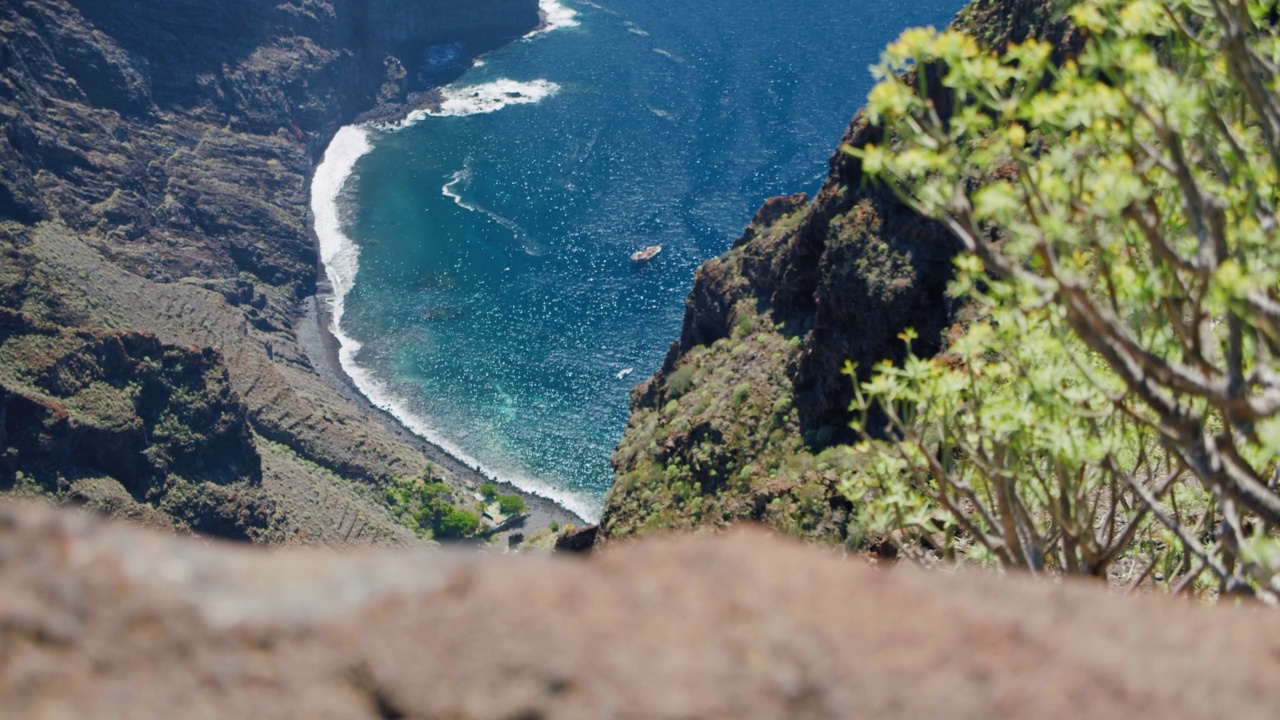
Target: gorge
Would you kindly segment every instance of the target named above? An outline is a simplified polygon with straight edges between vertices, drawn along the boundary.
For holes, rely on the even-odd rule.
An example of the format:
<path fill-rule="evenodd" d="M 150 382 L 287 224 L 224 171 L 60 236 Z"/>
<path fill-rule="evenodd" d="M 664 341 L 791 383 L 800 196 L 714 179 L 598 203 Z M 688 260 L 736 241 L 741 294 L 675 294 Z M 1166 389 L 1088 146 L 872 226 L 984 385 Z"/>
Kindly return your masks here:
<path fill-rule="evenodd" d="M 102 464 L 103 454 L 144 452 L 154 424 L 163 419 L 188 446 L 202 436 L 180 413 L 141 409 L 137 364 L 106 374 L 84 367 L 74 384 L 52 387 L 41 378 L 82 362 L 16 331 L 8 340 L 8 430 L 4 483 L 162 524 L 271 542 L 414 541 L 406 506 L 387 505 L 382 490 L 398 478 L 440 479 L 453 489 L 453 501 L 478 513 L 474 452 L 459 451 L 459 439 L 426 432 L 468 461 L 425 447 L 364 402 L 334 367 L 334 343 L 315 327 L 329 322 L 307 215 L 309 171 L 340 126 L 357 118 L 396 118 L 409 103 L 450 102 L 423 91 L 461 76 L 474 56 L 530 32 L 540 20 L 532 3 L 489 3 L 469 9 L 352 2 L 229 6 L 213 12 L 195 4 L 175 6 L 159 26 L 149 25 L 145 6 L 34 2 L 6 8 L 5 33 L 14 35 L 5 81 L 6 306 L 21 314 L 15 328 L 38 322 L 91 331 L 142 330 L 168 345 L 214 348 L 214 368 L 222 364 L 251 461 L 222 469 L 212 462 Z M 817 179 L 836 125 L 856 106 L 856 69 L 816 78 L 766 61 L 795 35 L 813 36 L 815 19 L 835 41 L 867 23 L 833 5 L 803 23 L 779 15 L 774 40 L 751 41 L 750 19 L 736 25 L 685 28 L 687 47 L 660 20 L 583 7 L 602 42 L 616 45 L 623 38 L 656 48 L 636 72 L 669 72 L 631 110 L 627 83 L 594 104 L 628 120 L 572 134 L 597 176 L 631 164 L 635 181 L 653 190 L 631 202 L 627 185 L 582 173 L 569 178 L 567 216 L 618 231 L 530 221 L 519 283 L 506 283 L 524 298 L 494 311 L 515 322 L 511 348 L 463 350 L 468 334 L 488 339 L 494 329 L 472 317 L 451 323 L 452 305 L 425 314 L 428 332 L 452 332 L 411 350 L 461 364 L 446 369 L 466 385 L 479 357 L 508 358 L 483 373 L 524 426 L 508 441 L 501 427 L 462 419 L 448 429 L 512 445 L 516 458 L 548 446 L 557 485 L 522 482 L 566 503 L 578 516 L 544 504 L 535 524 L 597 516 L 611 477 L 604 463 L 625 416 L 626 368 L 654 369 L 677 322 L 685 272 L 722 249 L 760 197 Z M 735 358 L 741 377 L 762 380 L 739 429 L 759 435 L 747 443 L 707 418 L 664 419 L 662 440 L 629 431 L 618 452 L 619 481 L 605 510 L 605 534 L 735 520 L 742 510 L 712 511 L 730 474 L 750 471 L 743 462 L 693 459 L 689 453 L 760 454 L 759 440 L 773 434 L 776 449 L 800 441 L 816 453 L 840 439 L 847 387 L 838 363 L 883 311 L 860 309 L 856 277 L 784 281 L 784 292 L 761 288 L 762 302 L 786 308 L 789 337 L 808 332 L 806 359 L 790 377 L 756 358 L 791 356 L 795 343 Z M 748 325 L 741 301 L 700 278 L 692 295 L 681 348 L 687 353 Z M 749 505 L 748 517 L 791 516 L 799 497 L 840 510 L 829 485 L 808 477 Z M 503 186 L 480 155 L 444 180 L 443 202 L 464 207 Z M 388 234 L 372 234 L 363 252 L 391 278 L 414 235 L 396 221 Z M 666 184 L 664 165 L 643 162 L 680 121 L 700 145 L 669 145 L 664 154 L 689 158 L 681 190 Z M 701 65 L 720 55 L 764 63 L 728 89 L 698 81 Z M 886 278 L 920 314 L 938 306 L 942 276 Z M 628 276 L 626 257 L 638 232 L 670 243 L 662 268 Z M 769 250 L 780 277 L 803 273 L 823 251 L 786 241 Z M 602 380 L 545 385 L 524 371 L 507 379 L 502 368 L 520 357 L 569 378 L 599 375 Z M 875 26 L 885 37 L 858 46 L 868 62 L 881 42 L 920 12 L 887 6 Z M 457 273 L 408 268 L 408 281 L 437 294 L 455 294 Z M 47 453 L 48 437 L 67 436 L 70 449 L 89 445 L 74 436 L 126 438 L 108 452 Z M 398 170 L 362 169 L 361 188 L 393 197 Z M 798 223 L 793 201 L 770 201 L 756 223 Z M 632 425 L 643 427 L 657 387 L 674 366 L 640 389 Z M 520 306 L 563 306 L 566 314 L 537 331 Z M 656 463 L 702 469 L 636 487 Z M 744 108 L 700 114 L 699 96 L 733 98 Z M 593 75 L 570 79 L 569 95 L 585 95 L 609 79 Z M 837 156 L 825 195 L 854 182 Z M 511 121 L 535 133 L 561 133 L 512 111 Z M 563 36 L 553 52 L 593 47 L 581 37 Z M 720 413 L 724 403 L 698 392 L 685 400 Z M 533 64 L 553 36 L 520 47 Z M 766 286 L 744 267 L 724 281 Z M 513 137 L 497 113 L 479 127 Z M 405 129 L 395 136 L 453 133 L 438 126 Z M 636 226 L 615 222 L 639 206 L 648 207 Z M 819 537 L 842 541 L 832 522 L 819 521 Z M 828 57 L 825 42 L 813 44 L 808 65 Z M 688 97 L 661 94 L 672 82 L 692 88 Z M 520 345 L 541 334 L 550 340 L 521 355 Z M 650 496 L 643 511 L 632 509 L 632 490 Z M 483 281 L 464 305 L 488 302 Z M 477 185 L 471 162 L 484 165 L 488 186 Z M 544 251 L 558 232 L 569 253 Z M 484 71 L 497 77 L 506 56 L 500 53 Z M 502 99 L 537 100 L 529 86 Z M 631 447 L 666 447 L 641 460 Z M 832 120 L 832 130 L 815 122 L 818 107 Z M 577 328 L 600 305 L 604 319 Z M 753 412 L 777 406 L 777 421 Z M 665 102 L 685 117 L 654 111 Z M 612 299 L 612 286 L 638 288 Z M 884 341 L 858 340 L 879 353 Z M 770 119 L 781 108 L 792 124 Z M 794 382 L 803 396 L 786 400 Z M 575 273 L 590 283 L 572 288 Z"/>
<path fill-rule="evenodd" d="M 341 372 L 339 344 L 324 331 L 338 305 L 323 269 L 339 255 L 312 228 L 387 231 L 351 238 L 376 278 L 410 282 L 421 296 L 454 297 L 450 272 L 395 265 L 396 242 L 422 240 L 359 195 L 400 193 L 409 208 L 429 197 L 439 217 L 472 219 L 528 280 L 556 254 L 539 222 L 509 210 L 525 201 L 483 185 L 504 158 L 528 159 L 503 130 L 555 107 L 545 100 L 451 127 L 490 155 L 448 154 L 422 177 L 398 175 L 395 156 L 316 175 L 340 201 L 314 211 L 313 174 L 327 149 L 362 148 L 352 123 L 395 124 L 416 108 L 421 133 L 451 131 L 429 118 L 483 101 L 532 100 L 557 77 L 533 72 L 494 94 L 458 97 L 467 68 L 502 70 L 501 49 L 532 53 L 544 39 L 514 45 L 552 18 L 532 0 L 11 0 L 0 2 L 0 717 L 31 718 L 776 718 L 1271 718 L 1280 651 L 1275 612 L 1226 592 L 1215 609 L 1155 594 L 1144 573 L 1126 593 L 1064 573 L 922 572 L 860 536 L 840 480 L 850 472 L 848 410 L 853 384 L 843 364 L 903 359 L 902 328 L 917 328 L 920 353 L 939 351 L 964 313 L 945 294 L 957 241 L 866 177 L 849 149 L 885 139 L 863 113 L 822 141 L 817 160 L 793 146 L 796 174 L 765 191 L 754 159 L 702 147 L 704 163 L 747 168 L 727 194 L 686 164 L 679 195 L 717 198 L 719 225 L 696 202 L 644 205 L 607 185 L 581 205 L 611 211 L 600 224 L 639 228 L 609 236 L 599 262 L 568 266 L 583 275 L 662 290 L 647 350 L 593 368 L 619 403 L 630 389 L 629 415 L 617 408 L 613 488 L 589 487 L 598 526 L 531 495 L 526 542 L 485 525 L 460 544 L 430 547 L 455 520 L 501 508 L 482 473 L 417 437 L 368 402 Z M 1060 52 L 1079 40 L 1048 0 L 975 0 L 954 21 L 991 47 L 1034 36 Z M 655 42 L 655 28 L 583 0 L 581 19 L 614 23 L 608 42 Z M 406 325 L 465 323 L 467 309 L 405 293 Z M 670 243 L 653 267 L 631 269 L 626 258 L 642 235 Z M 413 128 L 374 139 L 413 164 L 431 153 L 409 146 Z M 359 303 L 401 291 L 352 283 L 346 312 L 359 319 Z M 566 197 L 566 174 L 527 189 L 539 201 Z M 654 128 L 682 118 L 652 101 L 638 114 Z M 632 161 L 663 164 L 662 144 L 646 143 Z M 692 228 L 705 233 L 683 247 L 672 240 Z M 804 12 L 797 4 L 762 3 L 778 13 Z M 743 85 L 784 106 L 794 98 Z M 379 342 L 346 323 L 356 342 Z M 623 178 L 627 163 L 600 163 Z M 565 81 L 559 93 L 593 92 Z M 946 92 L 929 99 L 949 113 Z"/>
<path fill-rule="evenodd" d="M 567 27 L 501 48 L 445 88 L 442 107 L 413 113 L 405 122 L 346 130 L 330 151 L 348 159 L 361 152 L 341 195 L 323 203 L 334 220 L 321 222 L 322 244 L 342 216 L 342 260 L 325 266 L 342 274 L 344 367 L 380 406 L 488 472 L 560 501 L 585 518 L 597 519 L 614 476 L 609 460 L 627 422 L 629 389 L 658 368 L 679 327 L 690 276 L 701 263 L 725 251 L 763 200 L 777 193 L 817 189 L 839 134 L 863 99 L 872 79 L 863 69 L 904 25 L 947 23 L 959 4 L 809 2 L 801 12 L 770 2 L 714 2 L 677 10 L 622 0 L 600 6 L 576 4 Z M 641 266 L 628 259 L 637 249 L 661 243 L 663 253 Z"/>

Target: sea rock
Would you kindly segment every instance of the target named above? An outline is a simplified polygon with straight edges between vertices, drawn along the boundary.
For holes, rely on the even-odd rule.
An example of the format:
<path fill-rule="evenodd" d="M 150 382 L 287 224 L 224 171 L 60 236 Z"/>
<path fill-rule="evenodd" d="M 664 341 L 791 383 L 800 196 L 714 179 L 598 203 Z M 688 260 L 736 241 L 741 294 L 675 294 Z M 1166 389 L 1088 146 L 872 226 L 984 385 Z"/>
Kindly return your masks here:
<path fill-rule="evenodd" d="M 1280 617 L 1255 607 L 1200 607 L 1163 597 L 1120 597 L 1095 584 L 1035 582 L 1026 577 L 883 570 L 758 531 L 648 539 L 581 559 L 485 557 L 447 553 L 263 551 L 145 532 L 41 507 L 0 505 L 0 716 L 16 718 L 552 718 L 1097 718 L 1272 718 L 1279 697 L 1273 680 L 1280 667 Z"/>
<path fill-rule="evenodd" d="M 566 532 L 556 539 L 554 548 L 557 553 L 585 553 L 590 551 L 594 544 L 598 530 L 597 526 L 588 526 Z"/>

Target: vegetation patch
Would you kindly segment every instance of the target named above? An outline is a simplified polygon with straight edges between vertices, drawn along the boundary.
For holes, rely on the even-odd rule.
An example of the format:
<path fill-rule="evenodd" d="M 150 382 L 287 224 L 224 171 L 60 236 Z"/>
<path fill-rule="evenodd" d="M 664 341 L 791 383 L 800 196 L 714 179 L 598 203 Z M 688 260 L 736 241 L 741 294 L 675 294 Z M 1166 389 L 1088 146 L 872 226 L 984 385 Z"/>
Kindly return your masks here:
<path fill-rule="evenodd" d="M 948 353 L 928 360 L 910 351 L 915 333 L 905 333 L 906 363 L 881 365 L 860 387 L 862 472 L 845 484 L 862 528 L 880 532 L 905 556 L 926 564 L 972 562 L 1043 573 L 1088 576 L 1210 597 L 1241 594 L 1280 604 L 1280 379 L 1280 234 L 1276 191 L 1280 170 L 1280 102 L 1272 59 L 1280 48 L 1273 5 L 1219 0 L 1085 0 L 1068 11 L 1084 42 L 1067 63 L 1047 41 L 1011 42 L 998 60 L 962 31 L 910 30 L 888 48 L 867 112 L 889 129 L 886 143 L 853 150 L 863 165 L 917 211 L 946 223 L 965 248 L 951 294 L 972 309 L 970 320 L 955 328 Z M 944 93 L 957 108 L 950 118 L 939 117 L 935 99 Z"/>
<path fill-rule="evenodd" d="M 840 542 L 847 534 L 849 504 L 837 489 L 848 472 L 850 454 L 836 449 L 816 456 L 803 444 L 788 371 L 800 347 L 748 303 L 738 308 L 735 336 L 694 348 L 681 359 L 659 393 L 644 404 L 633 407 L 631 419 L 613 459 L 617 474 L 600 526 L 606 538 L 666 530 L 723 526 L 741 520 L 757 520 L 796 536 Z"/>

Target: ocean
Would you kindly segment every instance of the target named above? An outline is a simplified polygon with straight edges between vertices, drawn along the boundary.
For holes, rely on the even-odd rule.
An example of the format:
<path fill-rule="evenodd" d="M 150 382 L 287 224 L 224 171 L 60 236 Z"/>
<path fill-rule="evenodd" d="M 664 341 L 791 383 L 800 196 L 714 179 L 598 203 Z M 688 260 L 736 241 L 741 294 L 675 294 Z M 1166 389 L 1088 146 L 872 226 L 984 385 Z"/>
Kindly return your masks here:
<path fill-rule="evenodd" d="M 438 110 L 416 112 L 394 125 L 346 127 L 336 135 L 313 179 L 312 206 L 325 269 L 330 279 L 342 366 L 363 393 L 411 429 L 486 473 L 552 499 L 590 521 L 597 520 L 612 478 L 609 456 L 626 426 L 630 389 L 658 369 L 670 344 L 679 337 L 685 299 L 696 266 L 728 249 L 764 198 L 818 189 L 840 136 L 872 84 L 868 68 L 900 30 L 916 25 L 944 26 L 961 6 L 960 0 L 918 2 L 847 0 L 691 0 L 686 2 L 543 0 L 548 26 L 482 58 L 443 92 Z M 459 57 L 455 47 L 428 52 L 418 70 L 426 80 Z M 632 263 L 630 254 L 656 244 L 663 250 L 646 264 Z"/>

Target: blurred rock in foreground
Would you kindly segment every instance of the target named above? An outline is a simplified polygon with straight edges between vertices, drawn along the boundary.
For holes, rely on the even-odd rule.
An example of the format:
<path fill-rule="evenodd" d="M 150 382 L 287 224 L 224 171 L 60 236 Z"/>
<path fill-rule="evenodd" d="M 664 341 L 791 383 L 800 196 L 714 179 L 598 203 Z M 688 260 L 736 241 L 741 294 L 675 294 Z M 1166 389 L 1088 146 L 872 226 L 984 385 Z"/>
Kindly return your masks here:
<path fill-rule="evenodd" d="M 0 504 L 0 718 L 992 718 L 1273 717 L 1280 697 L 1280 617 L 1264 610 L 1194 607 L 1162 598 L 1125 599 L 1093 586 L 1043 584 L 976 574 L 957 577 L 877 570 L 762 533 L 741 531 L 717 537 L 651 539 L 581 559 L 481 557 L 412 551 L 352 552 L 265 551 L 151 533 L 41 506 Z"/>

